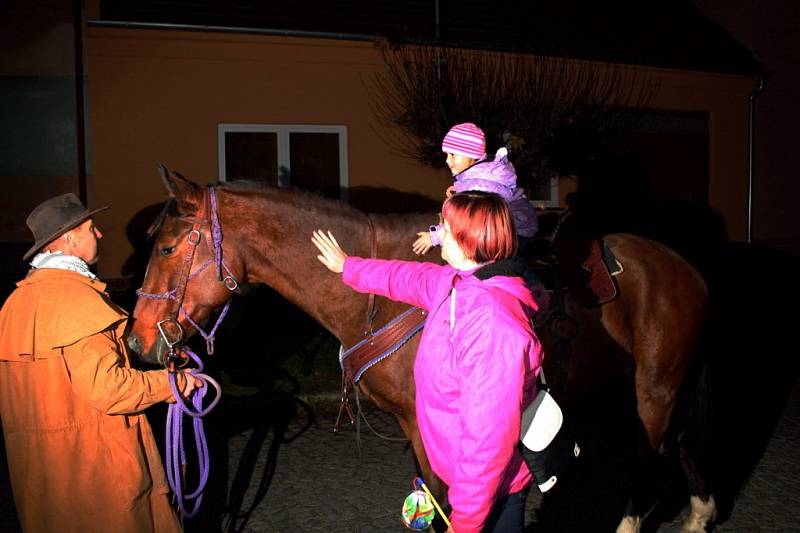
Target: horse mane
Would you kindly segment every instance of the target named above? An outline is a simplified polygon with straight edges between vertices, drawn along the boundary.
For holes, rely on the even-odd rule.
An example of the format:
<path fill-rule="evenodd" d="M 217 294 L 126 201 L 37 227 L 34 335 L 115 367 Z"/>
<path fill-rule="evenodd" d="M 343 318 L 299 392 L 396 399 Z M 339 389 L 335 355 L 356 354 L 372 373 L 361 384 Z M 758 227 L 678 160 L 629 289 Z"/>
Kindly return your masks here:
<path fill-rule="evenodd" d="M 262 182 L 247 180 L 238 180 L 234 182 L 219 183 L 219 187 L 223 190 L 232 192 L 258 196 L 269 196 L 275 201 L 288 204 L 292 207 L 310 210 L 316 214 L 333 217 L 334 218 L 344 216 L 348 218 L 358 219 L 367 216 L 365 212 L 337 199 L 324 196 L 319 192 L 292 187 L 280 187 Z M 297 208 L 291 211 L 296 212 Z"/>

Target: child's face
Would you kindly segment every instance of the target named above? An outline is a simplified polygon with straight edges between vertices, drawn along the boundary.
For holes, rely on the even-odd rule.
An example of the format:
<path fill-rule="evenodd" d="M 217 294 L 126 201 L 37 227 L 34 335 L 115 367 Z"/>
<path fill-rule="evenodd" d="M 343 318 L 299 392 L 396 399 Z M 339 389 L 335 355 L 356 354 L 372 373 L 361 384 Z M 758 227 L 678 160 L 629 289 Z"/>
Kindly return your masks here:
<path fill-rule="evenodd" d="M 447 165 L 450 169 L 453 176 L 457 175 L 474 164 L 477 160 L 460 154 L 447 153 L 447 157 L 446 161 Z"/>

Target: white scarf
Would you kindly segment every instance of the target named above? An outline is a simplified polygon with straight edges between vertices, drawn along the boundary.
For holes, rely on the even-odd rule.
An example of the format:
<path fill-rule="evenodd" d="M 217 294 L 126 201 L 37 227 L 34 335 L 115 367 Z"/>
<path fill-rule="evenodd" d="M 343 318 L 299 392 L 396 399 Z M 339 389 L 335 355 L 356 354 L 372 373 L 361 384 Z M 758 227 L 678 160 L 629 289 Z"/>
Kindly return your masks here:
<path fill-rule="evenodd" d="M 97 279 L 96 275 L 91 272 L 86 262 L 75 256 L 65 254 L 60 251 L 51 252 L 45 251 L 37 254 L 29 264 L 34 268 L 46 268 L 70 270 L 92 279 Z"/>

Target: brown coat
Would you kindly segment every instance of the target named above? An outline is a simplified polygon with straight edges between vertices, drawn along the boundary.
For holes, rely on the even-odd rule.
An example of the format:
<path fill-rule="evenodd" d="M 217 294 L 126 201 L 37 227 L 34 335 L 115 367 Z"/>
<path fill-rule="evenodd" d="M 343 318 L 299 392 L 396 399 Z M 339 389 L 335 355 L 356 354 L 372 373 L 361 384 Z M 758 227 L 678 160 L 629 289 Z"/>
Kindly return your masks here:
<path fill-rule="evenodd" d="M 31 271 L 0 309 L 0 408 L 14 499 L 25 532 L 173 532 L 181 529 L 167 498 L 168 488 L 161 460 L 150 426 L 142 412 L 146 407 L 171 398 L 166 370 L 141 372 L 132 368 L 122 338 L 128 315 L 108 300 L 103 283 L 67 270 L 43 269 Z"/>

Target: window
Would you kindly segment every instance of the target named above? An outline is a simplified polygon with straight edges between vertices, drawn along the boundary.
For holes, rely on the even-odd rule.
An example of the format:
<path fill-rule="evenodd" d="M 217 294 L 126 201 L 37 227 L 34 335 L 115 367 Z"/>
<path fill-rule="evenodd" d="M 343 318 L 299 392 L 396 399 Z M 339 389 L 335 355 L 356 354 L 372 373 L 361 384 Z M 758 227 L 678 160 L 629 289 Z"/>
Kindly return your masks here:
<path fill-rule="evenodd" d="M 559 207 L 558 203 L 559 199 L 559 178 L 553 177 L 540 184 L 535 184 L 526 190 L 526 195 L 531 203 L 537 208 L 541 209 L 546 208 L 552 208 Z"/>
<path fill-rule="evenodd" d="M 253 180 L 277 186 L 290 186 L 319 192 L 328 197 L 344 199 L 343 195 L 348 186 L 347 159 L 347 134 L 345 126 L 276 125 L 220 124 L 218 128 L 219 156 L 219 177 L 220 181 Z"/>

